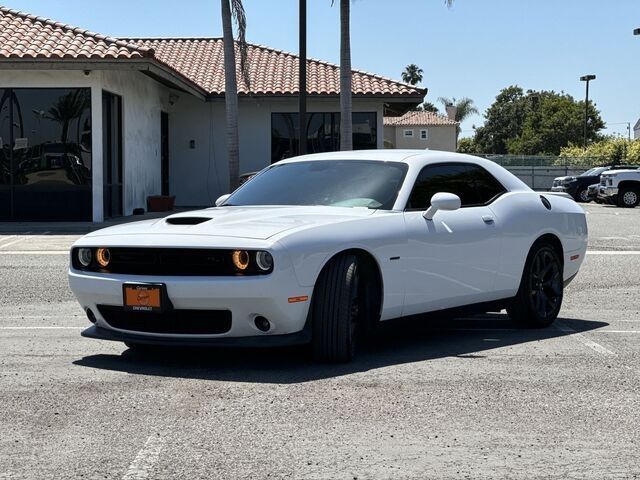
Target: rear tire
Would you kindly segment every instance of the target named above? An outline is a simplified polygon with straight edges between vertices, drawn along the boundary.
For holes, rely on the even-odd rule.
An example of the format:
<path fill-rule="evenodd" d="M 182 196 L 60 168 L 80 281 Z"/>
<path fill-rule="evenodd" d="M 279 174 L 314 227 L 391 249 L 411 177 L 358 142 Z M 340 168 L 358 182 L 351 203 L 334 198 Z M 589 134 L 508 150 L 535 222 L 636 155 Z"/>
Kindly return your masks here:
<path fill-rule="evenodd" d="M 317 361 L 339 363 L 349 362 L 353 357 L 355 352 L 356 328 L 360 314 L 360 302 L 358 298 L 359 284 L 359 271 L 357 257 L 351 254 L 345 254 L 331 260 L 321 273 L 315 288 L 311 306 L 312 312 L 312 330 L 313 334 L 312 345 L 314 357 Z"/>
<path fill-rule="evenodd" d="M 619 207 L 628 208 L 633 208 L 637 206 L 640 202 L 640 190 L 636 188 L 631 188 L 627 187 L 620 189 L 618 194 L 617 203 Z"/>
<path fill-rule="evenodd" d="M 575 199 L 577 202 L 586 203 L 590 202 L 591 199 L 589 198 L 587 188 L 581 188 L 577 191 Z"/>
<path fill-rule="evenodd" d="M 550 242 L 542 241 L 534 244 L 530 251 L 526 261 L 519 289 L 512 303 L 507 309 L 509 316 L 515 323 L 532 328 L 542 328 L 551 325 L 557 317 L 561 307 L 563 296 L 563 267 L 561 257 Z"/>

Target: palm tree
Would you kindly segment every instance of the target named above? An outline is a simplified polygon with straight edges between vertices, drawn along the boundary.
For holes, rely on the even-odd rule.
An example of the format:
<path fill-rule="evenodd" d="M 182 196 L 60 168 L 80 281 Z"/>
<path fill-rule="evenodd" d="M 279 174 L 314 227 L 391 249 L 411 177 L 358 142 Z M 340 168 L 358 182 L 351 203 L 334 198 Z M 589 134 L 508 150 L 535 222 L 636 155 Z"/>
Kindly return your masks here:
<path fill-rule="evenodd" d="M 241 74 L 245 83 L 249 88 L 249 81 L 247 61 L 247 55 L 248 49 L 245 37 L 246 29 L 246 18 L 244 8 L 241 0 L 221 0 L 221 9 L 223 33 L 225 85 L 225 105 L 227 129 L 227 140 L 229 171 L 229 189 L 233 192 L 239 185 L 239 144 L 238 121 L 238 102 L 235 49 L 235 42 L 233 37 L 232 18 L 236 25 L 238 32 L 238 50 L 240 54 Z"/>
<path fill-rule="evenodd" d="M 68 93 L 58 99 L 55 105 L 51 107 L 43 117 L 61 124 L 61 143 L 66 143 L 68 139 L 68 132 L 70 124 L 74 119 L 79 118 L 90 103 L 90 99 L 85 89 L 79 89 Z"/>
<path fill-rule="evenodd" d="M 423 70 L 415 64 L 409 64 L 404 70 L 401 75 L 403 81 L 410 84 L 414 86 L 423 80 Z"/>
<path fill-rule="evenodd" d="M 473 102 L 470 98 L 466 97 L 459 100 L 455 98 L 439 97 L 438 101 L 442 103 L 445 107 L 445 108 L 453 106 L 455 109 L 455 121 L 458 122 L 457 132 L 458 136 L 461 130 L 460 124 L 471 115 L 479 113 Z"/>

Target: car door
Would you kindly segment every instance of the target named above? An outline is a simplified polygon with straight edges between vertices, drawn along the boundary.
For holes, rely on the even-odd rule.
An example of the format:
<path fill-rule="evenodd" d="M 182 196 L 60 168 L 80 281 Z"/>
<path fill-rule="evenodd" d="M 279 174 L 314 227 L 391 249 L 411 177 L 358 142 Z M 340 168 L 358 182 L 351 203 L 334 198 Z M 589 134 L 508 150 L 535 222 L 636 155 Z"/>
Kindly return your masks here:
<path fill-rule="evenodd" d="M 403 256 L 406 275 L 404 315 L 408 315 L 494 300 L 494 286 L 499 264 L 501 245 L 500 219 L 496 217 L 490 206 L 491 202 L 505 191 L 504 187 L 483 168 L 475 164 L 450 162 L 424 166 L 417 178 L 404 213 L 407 241 L 407 249 Z M 432 220 L 425 219 L 422 214 L 430 205 L 430 198 L 437 192 L 448 192 L 460 196 L 461 208 L 454 211 L 438 211 Z"/>

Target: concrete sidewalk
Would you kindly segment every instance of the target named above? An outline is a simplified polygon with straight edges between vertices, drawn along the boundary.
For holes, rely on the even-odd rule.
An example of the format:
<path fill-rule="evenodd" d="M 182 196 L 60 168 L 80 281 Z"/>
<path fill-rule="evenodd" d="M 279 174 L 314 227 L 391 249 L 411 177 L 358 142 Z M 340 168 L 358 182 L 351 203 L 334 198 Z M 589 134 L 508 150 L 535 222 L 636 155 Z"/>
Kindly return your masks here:
<path fill-rule="evenodd" d="M 25 234 L 42 235 L 53 234 L 57 235 L 64 234 L 84 234 L 107 227 L 137 221 L 161 218 L 180 212 L 193 210 L 197 207 L 192 208 L 176 209 L 166 212 L 148 212 L 142 215 L 135 215 L 113 218 L 100 223 L 84 222 L 0 222 L 0 234 Z"/>

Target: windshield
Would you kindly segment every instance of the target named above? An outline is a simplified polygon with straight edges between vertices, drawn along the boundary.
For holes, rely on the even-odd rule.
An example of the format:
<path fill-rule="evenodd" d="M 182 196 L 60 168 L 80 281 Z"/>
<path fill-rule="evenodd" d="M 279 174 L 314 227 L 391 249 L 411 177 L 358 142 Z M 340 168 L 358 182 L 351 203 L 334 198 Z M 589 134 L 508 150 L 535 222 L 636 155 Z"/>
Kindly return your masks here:
<path fill-rule="evenodd" d="M 393 206 L 407 171 L 407 165 L 403 163 L 375 161 L 343 160 L 318 160 L 290 163 L 276 164 L 250 180 L 231 195 L 224 205 L 229 206 L 266 205 L 313 205 L 347 207 L 361 207 L 390 210 Z"/>
<path fill-rule="evenodd" d="M 595 167 L 579 175 L 580 176 L 595 176 L 599 175 L 606 170 L 606 167 Z"/>

